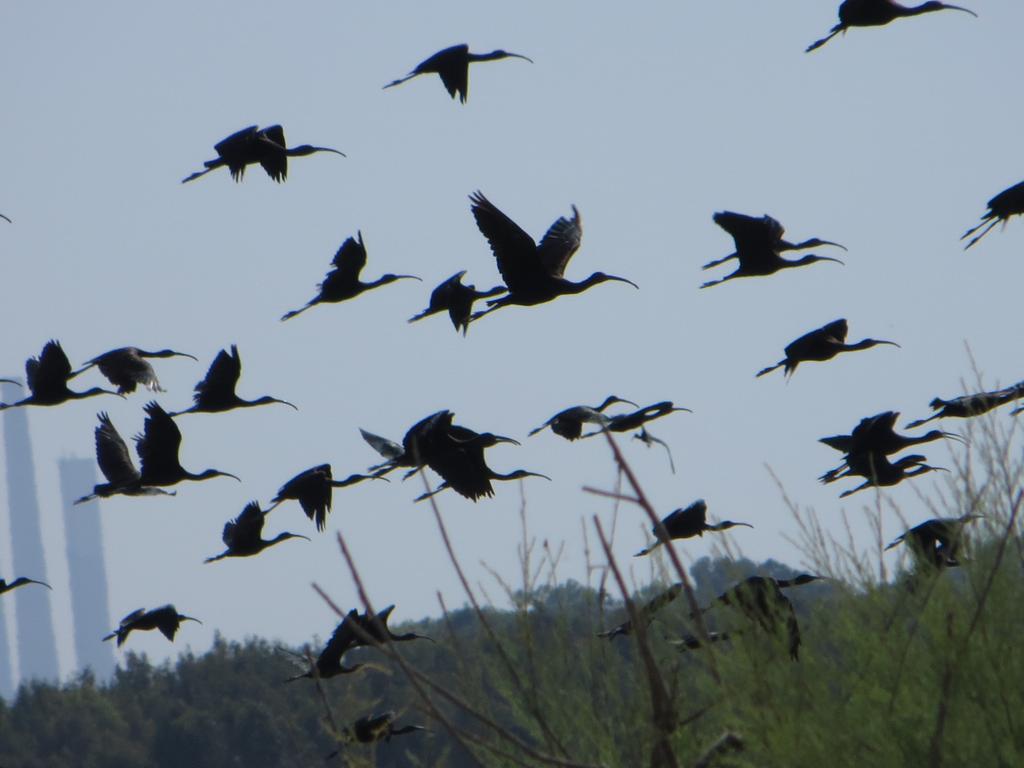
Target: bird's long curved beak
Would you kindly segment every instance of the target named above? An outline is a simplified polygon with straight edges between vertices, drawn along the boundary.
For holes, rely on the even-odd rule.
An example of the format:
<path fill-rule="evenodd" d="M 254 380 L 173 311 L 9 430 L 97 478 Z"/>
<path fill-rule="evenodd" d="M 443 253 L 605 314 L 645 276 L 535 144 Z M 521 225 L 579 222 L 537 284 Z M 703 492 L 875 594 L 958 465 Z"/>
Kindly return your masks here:
<path fill-rule="evenodd" d="M 527 61 L 534 64 L 533 60 L 528 57 L 527 56 L 513 53 L 507 53 L 507 57 L 513 57 L 522 59 Z"/>
<path fill-rule="evenodd" d="M 606 278 L 609 280 L 623 282 L 629 284 L 635 288 L 640 289 L 638 285 L 632 281 L 626 278 L 617 276 L 610 275 Z"/>
<path fill-rule="evenodd" d="M 175 356 L 183 356 L 195 360 L 193 361 L 198 361 L 198 358 L 192 355 L 187 353 L 177 352 L 173 352 L 174 357 Z"/>
<path fill-rule="evenodd" d="M 394 275 L 395 279 L 415 279 L 422 282 L 422 278 L 417 276 L 409 275 Z"/>
<path fill-rule="evenodd" d="M 301 538 L 308 541 L 311 541 L 310 537 L 304 536 L 306 535 L 297 534 L 293 534 L 291 535 L 295 538 Z"/>
<path fill-rule="evenodd" d="M 837 247 L 843 250 L 848 252 L 848 248 L 843 245 L 836 242 L 831 241 L 819 240 L 816 245 L 827 245 Z"/>
<path fill-rule="evenodd" d="M 965 445 L 969 444 L 968 440 L 961 435 L 956 433 L 952 433 L 941 431 L 940 430 L 940 434 L 945 438 L 953 439 L 960 442 Z"/>
<path fill-rule="evenodd" d="M 280 399 L 272 398 L 272 401 L 277 403 L 286 405 L 292 407 L 293 409 L 298 410 L 297 406 L 290 402 L 286 401 Z"/>
<path fill-rule="evenodd" d="M 953 5 L 945 4 L 940 4 L 943 9 L 959 10 L 968 13 L 978 19 L 978 14 L 973 11 L 963 7 Z"/>
<path fill-rule="evenodd" d="M 495 441 L 498 443 L 510 443 L 518 446 L 522 446 L 520 442 L 514 439 L 508 437 L 500 436 L 495 436 Z"/>
<path fill-rule="evenodd" d="M 179 621 L 185 621 L 189 620 L 202 624 L 204 623 L 202 621 L 194 617 L 187 616 L 181 615 L 179 617 Z"/>
<path fill-rule="evenodd" d="M 241 479 L 237 476 L 231 473 L 221 471 L 218 475 L 229 477 L 234 479 L 239 482 L 241 482 Z"/>
<path fill-rule="evenodd" d="M 902 349 L 901 345 L 895 342 L 884 340 L 875 340 L 877 344 L 883 344 L 895 346 Z"/>
<path fill-rule="evenodd" d="M 693 413 L 691 409 L 683 407 L 674 407 L 669 410 L 669 412 L 681 411 Z"/>
<path fill-rule="evenodd" d="M 818 259 L 822 261 L 829 261 L 833 262 L 838 263 L 845 266 L 845 262 L 839 259 L 831 257 L 819 256 Z"/>
<path fill-rule="evenodd" d="M 338 150 L 332 148 L 322 147 L 317 146 L 312 148 L 315 150 L 325 152 L 329 152 L 333 153 L 338 154 L 343 157 L 347 157 L 346 154 Z"/>
<path fill-rule="evenodd" d="M 52 587 L 47 583 L 37 580 L 32 579 L 28 579 L 26 580 L 30 583 L 38 584 L 46 587 L 52 591 Z"/>

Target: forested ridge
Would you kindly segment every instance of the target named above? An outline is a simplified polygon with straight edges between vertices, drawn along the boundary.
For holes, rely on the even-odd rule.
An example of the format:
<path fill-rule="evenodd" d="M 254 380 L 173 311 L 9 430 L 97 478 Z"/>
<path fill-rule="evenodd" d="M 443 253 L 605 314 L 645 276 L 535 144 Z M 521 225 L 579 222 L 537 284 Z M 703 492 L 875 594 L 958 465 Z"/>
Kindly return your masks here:
<path fill-rule="evenodd" d="M 239 643 L 219 639 L 207 653 L 185 652 L 175 662 L 156 665 L 128 650 L 109 685 L 100 685 L 87 673 L 60 686 L 33 682 L 0 708 L 0 764 L 6 768 L 179 768 L 343 765 L 408 766 L 533 765 L 644 765 L 652 737 L 651 704 L 634 634 L 605 641 L 595 635 L 625 619 L 624 606 L 604 592 L 569 581 L 511 593 L 512 608 L 475 611 L 467 606 L 413 626 L 437 642 L 418 641 L 395 647 L 407 664 L 438 685 L 428 692 L 444 723 L 431 716 L 403 671 L 375 647 L 348 651 L 344 662 L 368 664 L 358 672 L 321 681 L 324 700 L 311 679 L 287 680 L 303 671 L 292 650 L 258 637 Z M 976 546 L 964 567 L 937 570 L 915 565 L 892 581 L 862 588 L 829 579 L 790 590 L 804 636 L 799 661 L 790 661 L 783 640 L 745 626 L 727 607 L 707 612 L 709 629 L 741 629 L 711 649 L 680 651 L 670 642 L 693 630 L 684 600 L 675 600 L 657 614 L 646 635 L 679 722 L 672 745 L 686 766 L 705 758 L 711 744 L 722 746 L 704 765 L 853 765 L 869 755 L 874 765 L 1019 765 L 1024 751 L 1020 720 L 1024 707 L 1024 665 L 1017 650 L 1024 628 L 1021 541 L 1013 539 Z M 779 563 L 702 558 L 690 570 L 702 606 L 752 572 L 787 579 L 797 572 Z M 428 728 L 375 744 L 350 743 L 345 728 L 362 715 L 394 709 L 397 725 L 414 724 Z M 662 582 L 635 596 L 639 602 L 665 590 Z M 319 637 L 309 647 L 315 656 L 324 641 Z"/>

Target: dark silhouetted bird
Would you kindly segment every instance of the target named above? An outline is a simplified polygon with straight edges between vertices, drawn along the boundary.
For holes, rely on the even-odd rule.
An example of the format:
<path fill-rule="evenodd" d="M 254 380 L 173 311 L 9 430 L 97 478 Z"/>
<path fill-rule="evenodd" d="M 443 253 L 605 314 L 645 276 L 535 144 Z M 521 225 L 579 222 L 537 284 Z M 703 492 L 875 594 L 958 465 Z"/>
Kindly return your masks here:
<path fill-rule="evenodd" d="M 716 602 L 735 608 L 750 621 L 756 623 L 768 634 L 776 635 L 781 623 L 785 625 L 789 655 L 795 661 L 799 660 L 799 649 L 801 642 L 799 627 L 793 605 L 781 590 L 789 587 L 803 585 L 823 578 L 812 574 L 800 574 L 791 579 L 778 579 L 754 575 L 742 581 L 717 597 Z M 701 611 L 710 611 L 710 606 Z"/>
<path fill-rule="evenodd" d="M 409 468 L 414 471 L 420 467 L 426 466 L 425 454 L 430 448 L 431 442 L 447 432 L 452 423 L 453 415 L 451 411 L 442 410 L 423 418 L 408 429 L 401 444 L 362 429 L 360 433 L 366 442 L 387 461 L 370 467 L 368 471 L 375 473 L 374 477 L 380 477 L 399 467 Z"/>
<path fill-rule="evenodd" d="M 667 415 L 673 412 L 683 411 L 693 413 L 690 409 L 682 407 L 675 407 L 671 401 L 663 401 L 638 409 L 633 412 L 609 417 L 607 423 L 603 425 L 603 430 L 615 432 L 625 432 L 641 428 L 648 422 Z M 583 435 L 583 437 L 592 437 L 603 432 L 597 431 Z"/>
<path fill-rule="evenodd" d="M 392 736 L 402 735 L 427 729 L 422 726 L 416 725 L 408 725 L 398 728 L 394 726 L 395 712 L 389 711 L 362 717 L 355 721 L 348 730 L 349 737 L 352 741 L 360 743 L 389 742 Z"/>
<path fill-rule="evenodd" d="M 142 484 L 140 472 L 134 466 L 128 448 L 112 423 L 107 413 L 101 412 L 98 416 L 100 424 L 95 430 L 95 445 L 97 462 L 107 482 L 95 485 L 92 493 L 76 500 L 74 504 L 86 502 L 98 497 L 105 498 L 115 495 L 175 495 L 175 492 Z"/>
<path fill-rule="evenodd" d="M 964 441 L 959 435 L 937 430 L 932 430 L 923 435 L 915 437 L 895 433 L 895 425 L 900 412 L 888 411 L 864 418 L 860 422 L 849 435 L 838 435 L 822 438 L 819 441 L 847 455 L 856 454 L 872 453 L 888 456 L 911 446 L 946 438 Z M 846 475 L 847 463 L 845 459 L 841 466 L 825 473 L 818 479 L 827 483 Z"/>
<path fill-rule="evenodd" d="M 931 566 L 940 568 L 960 566 L 958 555 L 963 535 L 963 527 L 966 523 L 985 517 L 977 514 L 966 514 L 956 518 L 933 518 L 909 529 L 885 547 L 887 551 L 905 542 L 916 558 Z"/>
<path fill-rule="evenodd" d="M 895 485 L 906 479 L 932 471 L 947 471 L 946 469 L 925 464 L 926 456 L 914 454 L 903 457 L 892 463 L 883 455 L 874 453 L 852 454 L 847 457 L 847 471 L 839 476 L 860 476 L 865 478 L 865 482 L 855 488 L 842 492 L 839 498 L 844 498 L 868 487 L 887 487 Z"/>
<path fill-rule="evenodd" d="M 678 581 L 660 593 L 636 610 L 637 618 L 647 625 L 653 620 L 654 614 L 676 599 L 682 591 L 684 585 Z M 633 620 L 628 618 L 626 621 L 610 630 L 597 633 L 597 637 L 612 639 L 618 636 L 631 634 L 635 628 Z"/>
<path fill-rule="evenodd" d="M 669 540 L 682 539 L 701 536 L 707 531 L 723 531 L 735 526 L 755 527 L 750 524 L 726 520 L 716 524 L 707 524 L 707 505 L 703 499 L 698 499 L 686 508 L 678 508 L 660 521 L 668 535 L 668 540 L 664 538 L 658 526 L 653 527 L 652 531 L 657 541 L 652 545 L 638 552 L 635 556 L 643 556 L 648 554 L 661 544 Z"/>
<path fill-rule="evenodd" d="M 303 471 L 283 484 L 278 491 L 267 511 L 268 513 L 287 500 L 298 500 L 303 511 L 310 520 L 314 520 L 318 531 L 324 530 L 327 516 L 332 507 L 333 488 L 349 486 L 365 479 L 376 479 L 369 475 L 353 474 L 344 480 L 334 481 L 330 464 L 322 464 Z"/>
<path fill-rule="evenodd" d="M 319 285 L 319 294 L 297 310 L 289 311 L 281 317 L 282 322 L 298 315 L 311 307 L 321 303 L 338 303 L 355 297 L 368 290 L 402 279 L 411 279 L 422 280 L 418 276 L 385 274 L 373 282 L 365 283 L 360 281 L 359 276 L 366 264 L 367 256 L 361 233 L 357 232 L 357 239 L 347 238 L 336 253 L 332 261 L 334 267 Z"/>
<path fill-rule="evenodd" d="M 562 217 L 553 223 L 538 245 L 527 233 L 489 201 L 480 191 L 470 196 L 472 211 L 479 229 L 488 241 L 508 291 L 508 295 L 488 300 L 489 309 L 474 314 L 470 320 L 475 320 L 504 306 L 515 305 L 531 306 L 547 302 L 563 295 L 581 293 L 594 285 L 608 281 L 626 282 L 636 288 L 636 284 L 627 279 L 598 272 L 576 284 L 564 278 L 564 270 L 581 243 L 582 231 L 578 210 L 573 206 L 573 220 Z"/>
<path fill-rule="evenodd" d="M 230 477 L 239 480 L 236 475 L 210 468 L 196 475 L 186 470 L 179 463 L 178 455 L 182 437 L 179 429 L 171 416 L 165 412 L 159 404 L 154 401 L 145 406 L 146 417 L 143 433 L 135 436 L 136 449 L 140 459 L 140 483 L 144 486 L 170 486 L 186 480 L 199 481 L 220 476 Z"/>
<path fill-rule="evenodd" d="M 840 32 L 845 33 L 849 27 L 883 26 L 897 19 L 942 10 L 959 10 L 977 16 L 973 11 L 957 6 L 935 1 L 926 2 L 916 6 L 904 6 L 890 0 L 844 0 L 838 9 L 839 23 L 832 28 L 827 36 L 811 44 L 805 51 L 810 52 L 822 46 Z"/>
<path fill-rule="evenodd" d="M 305 156 L 318 152 L 328 152 L 346 156 L 342 152 L 330 148 L 307 145 L 287 148 L 283 129 L 279 124 L 260 129 L 254 125 L 243 129 L 229 136 L 214 146 L 214 150 L 220 155 L 217 159 L 204 162 L 205 169 L 194 173 L 184 179 L 181 183 L 186 183 L 202 176 L 211 171 L 224 166 L 228 167 L 233 179 L 237 182 L 242 180 L 246 166 L 259 163 L 274 181 L 281 182 L 286 179 L 288 157 Z"/>
<path fill-rule="evenodd" d="M 1011 216 L 1024 214 L 1024 180 L 1000 193 L 988 201 L 988 211 L 982 216 L 981 223 L 967 231 L 960 239 L 963 240 L 972 235 L 979 230 L 983 230 L 969 241 L 965 247 L 965 251 L 970 248 L 996 226 L 1001 220 L 1005 226 Z"/>
<path fill-rule="evenodd" d="M 830 245 L 846 249 L 837 243 L 814 238 L 795 244 L 783 239 L 784 229 L 778 221 L 766 214 L 762 217 L 755 217 L 728 211 L 713 214 L 713 221 L 733 238 L 736 249 L 734 253 L 703 265 L 702 269 L 709 269 L 736 258 L 740 263 L 734 272 L 721 279 L 704 283 L 701 288 L 709 287 L 738 277 L 767 276 L 783 269 L 802 266 L 819 261 L 843 262 L 835 258 L 807 255 L 798 260 L 790 261 L 781 258 L 780 253 L 791 250 L 800 250 L 821 245 Z"/>
<path fill-rule="evenodd" d="M 24 577 L 18 577 L 9 583 L 4 579 L 0 579 L 0 595 L 22 586 L 29 584 L 38 584 L 46 587 L 52 590 L 52 587 L 48 584 L 44 582 Z"/>
<path fill-rule="evenodd" d="M 83 367 L 71 374 L 72 378 L 97 365 L 102 375 L 117 387 L 120 394 L 133 393 L 139 384 L 153 392 L 163 392 L 152 365 L 144 358 L 162 358 L 181 356 L 197 360 L 194 356 L 168 349 L 151 352 L 132 347 L 122 347 L 102 354 L 86 362 Z"/>
<path fill-rule="evenodd" d="M 668 444 L 663 440 L 651 434 L 645 427 L 641 427 L 641 431 L 632 437 L 641 441 L 649 448 L 656 444 L 660 444 L 666 451 L 670 464 L 670 468 L 673 474 L 675 474 L 675 469 L 674 462 L 671 450 Z"/>
<path fill-rule="evenodd" d="M 461 281 L 467 271 L 463 270 L 444 281 L 432 291 L 427 309 L 409 319 L 410 323 L 441 312 L 447 311 L 454 327 L 465 335 L 470 321 L 473 303 L 478 299 L 490 297 L 503 293 L 507 290 L 504 286 L 498 286 L 485 291 L 477 291 L 473 285 L 464 285 Z"/>
<path fill-rule="evenodd" d="M 44 347 L 39 357 L 30 358 L 26 362 L 26 380 L 32 395 L 17 402 L 8 404 L 0 403 L 0 410 L 26 405 L 49 406 L 58 405 L 71 400 L 82 399 L 102 394 L 119 394 L 114 392 L 95 387 L 83 392 L 71 391 L 66 385 L 72 374 L 70 363 L 59 342 L 51 339 Z"/>
<path fill-rule="evenodd" d="M 389 88 L 405 82 L 412 78 L 422 74 L 437 73 L 453 100 L 457 94 L 461 102 L 465 104 L 468 93 L 468 69 L 471 62 L 491 61 L 507 58 L 518 58 L 534 63 L 528 57 L 502 50 L 497 50 L 484 54 L 470 53 L 467 44 L 460 44 L 442 50 L 434 54 L 419 64 L 405 77 L 389 83 L 382 88 Z"/>
<path fill-rule="evenodd" d="M 600 405 L 593 407 L 582 405 L 573 406 L 563 410 L 553 416 L 543 424 L 529 432 L 527 436 L 532 436 L 550 426 L 553 433 L 571 441 L 578 439 L 582 436 L 582 428 L 584 423 L 592 423 L 605 426 L 611 418 L 602 412 L 612 404 L 623 403 L 638 407 L 636 403 L 621 398 L 615 395 L 609 395 Z"/>
<path fill-rule="evenodd" d="M 929 404 L 932 410 L 936 412 L 927 418 L 913 421 L 907 424 L 907 428 L 913 428 L 933 420 L 947 417 L 968 418 L 983 414 L 1005 404 L 1024 397 L 1024 380 L 1009 387 L 995 391 L 964 395 L 948 400 L 936 397 Z"/>
<path fill-rule="evenodd" d="M 201 620 L 178 613 L 173 605 L 168 604 L 159 608 L 147 611 L 141 608 L 125 616 L 121 621 L 118 628 L 103 638 L 104 642 L 116 637 L 118 648 L 124 643 L 130 633 L 136 630 L 145 631 L 157 629 L 169 640 L 173 641 L 181 623 L 185 621 L 194 621 L 201 624 Z"/>
<path fill-rule="evenodd" d="M 845 341 L 848 331 L 847 320 L 839 319 L 805 334 L 792 342 L 785 347 L 785 358 L 774 365 L 760 370 L 755 376 L 760 377 L 782 366 L 787 377 L 793 373 L 801 362 L 814 361 L 827 361 L 842 352 L 862 350 L 881 344 L 900 346 L 894 342 L 866 338 L 859 342 L 848 344 Z"/>
<path fill-rule="evenodd" d="M 245 557 L 257 555 L 265 549 L 287 539 L 298 538 L 309 540 L 308 537 L 288 532 L 279 533 L 273 540 L 262 540 L 262 531 L 267 513 L 261 510 L 258 501 L 251 501 L 236 518 L 226 523 L 223 529 L 222 540 L 227 549 L 219 555 L 208 558 L 203 562 L 208 563 L 231 557 Z"/>
<path fill-rule="evenodd" d="M 289 402 L 269 396 L 263 396 L 251 401 L 240 399 L 234 391 L 241 374 L 241 364 L 237 346 L 232 344 L 230 351 L 222 350 L 216 356 L 203 380 L 196 384 L 193 397 L 194 405 L 190 408 L 170 415 L 175 416 L 199 412 L 211 413 L 222 412 L 238 408 L 258 406 L 277 403 L 286 405 L 297 410 L 296 406 Z"/>

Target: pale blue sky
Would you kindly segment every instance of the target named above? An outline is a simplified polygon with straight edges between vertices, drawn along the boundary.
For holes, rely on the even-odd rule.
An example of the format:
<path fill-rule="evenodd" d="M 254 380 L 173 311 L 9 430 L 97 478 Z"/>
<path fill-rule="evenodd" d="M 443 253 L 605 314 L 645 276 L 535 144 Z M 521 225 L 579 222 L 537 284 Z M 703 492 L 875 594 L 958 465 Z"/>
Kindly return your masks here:
<path fill-rule="evenodd" d="M 838 458 L 816 438 L 849 430 L 861 417 L 892 408 L 922 418 L 932 397 L 957 395 L 971 376 L 965 341 L 991 386 L 1024 379 L 1017 322 L 1024 226 L 1017 220 L 963 254 L 958 238 L 984 212 L 986 199 L 1024 177 L 1016 152 L 1024 110 L 1014 88 L 1024 8 L 1016 2 L 971 2 L 980 19 L 951 11 L 850 33 L 809 56 L 802 50 L 836 23 L 836 4 L 820 2 L 633 3 L 552 2 L 203 3 L 186 0 L 172 5 L 15 3 L 0 28 L 4 122 L 0 199 L 2 256 L 0 374 L 12 375 L 53 336 L 77 363 L 116 346 L 173 347 L 201 358 L 156 361 L 166 409 L 182 409 L 217 351 L 237 342 L 243 360 L 242 397 L 271 394 L 299 405 L 182 417 L 183 463 L 194 471 L 216 466 L 243 478 L 180 486 L 177 498 L 117 499 L 102 503 L 113 616 L 170 602 L 206 624 L 184 626 L 175 647 L 160 637 L 132 637 L 129 647 L 155 655 L 207 647 L 216 628 L 232 639 L 256 634 L 295 643 L 330 632 L 335 618 L 308 586 L 318 581 L 344 606 L 358 603 L 333 535 L 345 534 L 376 604 L 397 603 L 396 619 L 438 614 L 437 591 L 451 607 L 463 601 L 428 508 L 411 503 L 420 481 L 365 484 L 337 492 L 327 535 L 319 536 L 293 503 L 274 511 L 266 530 L 314 534 L 313 542 L 289 541 L 255 559 L 201 564 L 221 549 L 220 528 L 253 497 L 264 503 L 295 472 L 328 460 L 341 477 L 376 461 L 357 428 L 400 439 L 407 427 L 435 409 L 451 408 L 460 424 L 521 438 L 524 447 L 495 447 L 487 459 L 499 472 L 522 467 L 552 476 L 523 485 L 531 535 L 566 544 L 560 575 L 585 580 L 580 523 L 611 506 L 579 490 L 586 484 L 609 487 L 615 478 L 606 445 L 525 434 L 561 408 L 617 394 L 644 404 L 668 398 L 695 411 L 656 421 L 651 430 L 673 447 L 678 473 L 669 474 L 664 454 L 631 441 L 623 445 L 651 498 L 664 513 L 704 496 L 712 516 L 753 522 L 729 538 L 745 556 L 799 562 L 795 526 L 765 465 L 776 472 L 791 497 L 829 519 L 875 501 L 868 492 L 842 503 L 814 480 Z M 536 238 L 574 203 L 584 219 L 584 244 L 567 271 L 577 281 L 598 269 L 631 278 L 641 291 L 614 282 L 542 307 L 502 309 L 457 337 L 445 317 L 407 325 L 436 283 L 462 268 L 481 289 L 498 283 L 494 260 L 469 211 L 468 194 L 478 189 Z M 92 453 L 96 411 L 107 410 L 125 438 L 141 429 L 146 393 L 31 410 L 30 417 L 62 669 L 73 663 L 56 459 Z M 733 249 L 710 215 L 722 209 L 776 216 L 794 239 L 817 236 L 846 244 L 845 267 L 828 264 L 697 290 L 728 269 L 701 272 L 700 265 Z M 507 483 L 478 505 L 448 494 L 438 497 L 457 548 L 475 581 L 493 584 L 480 562 L 516 581 L 520 489 Z M 253 168 L 238 185 L 223 170 L 181 186 L 224 136 L 252 123 L 283 123 L 290 144 L 324 144 L 348 153 L 295 159 L 283 186 Z M 309 300 L 341 241 L 361 229 L 369 254 L 365 280 L 389 271 L 421 275 L 280 324 L 279 315 Z M 869 335 L 901 343 L 801 367 L 787 385 L 780 374 L 754 380 L 791 339 L 838 317 L 848 317 L 852 341 Z M 501 47 L 533 58 L 473 65 L 467 105 L 451 101 L 435 75 L 380 90 L 435 51 L 461 41 L 479 52 Z M 632 508 L 620 516 L 614 548 L 642 582 L 651 567 L 629 558 L 644 543 L 646 520 Z M 928 516 L 917 495 L 945 479 L 927 476 L 886 492 L 912 522 Z M 676 545 L 687 561 L 715 551 L 718 538 Z M 935 464 L 952 465 L 946 445 L 923 450 Z M 82 388 L 106 383 L 92 373 L 74 382 Z M 0 563 L 10 563 L 8 537 L 0 535 Z M 885 533 L 899 533 L 899 520 L 888 512 Z"/>

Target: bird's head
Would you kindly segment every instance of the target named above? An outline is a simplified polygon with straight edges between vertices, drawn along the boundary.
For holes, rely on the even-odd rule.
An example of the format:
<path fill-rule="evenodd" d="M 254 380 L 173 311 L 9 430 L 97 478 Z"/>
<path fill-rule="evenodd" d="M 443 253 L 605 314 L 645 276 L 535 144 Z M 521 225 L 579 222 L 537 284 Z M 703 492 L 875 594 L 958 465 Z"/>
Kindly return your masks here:
<path fill-rule="evenodd" d="M 607 274 L 603 272 L 595 272 L 583 282 L 587 286 L 595 285 L 603 282 L 614 281 L 626 283 L 639 290 L 639 286 L 627 278 Z"/>
<path fill-rule="evenodd" d="M 410 275 L 399 275 L 388 273 L 383 275 L 377 282 L 380 284 L 384 284 L 403 279 L 413 279 L 423 282 L 421 277 Z"/>
<path fill-rule="evenodd" d="M 229 477 L 241 482 L 240 478 L 233 474 L 213 469 L 207 469 L 195 476 L 194 480 L 201 480 L 210 479 L 216 477 Z"/>
<path fill-rule="evenodd" d="M 46 587 L 52 591 L 52 587 L 48 583 L 24 577 L 19 577 L 12 582 L 11 587 L 12 588 L 22 585 L 29 584 L 38 584 Z"/>
<path fill-rule="evenodd" d="M 198 361 L 198 358 L 190 354 L 167 349 L 163 349 L 155 352 L 140 352 L 141 357 L 166 358 L 176 356 L 183 356 Z"/>
<path fill-rule="evenodd" d="M 846 247 L 836 242 L 824 240 L 817 238 L 812 238 L 801 244 L 805 247 L 809 247 L 832 246 L 837 247 L 845 251 L 849 251 Z"/>
<path fill-rule="evenodd" d="M 513 58 L 520 58 L 534 64 L 533 60 L 524 55 L 518 54 L 499 49 L 490 53 L 488 57 L 492 59 Z"/>
<path fill-rule="evenodd" d="M 511 472 L 502 479 L 511 480 L 521 479 L 529 477 L 538 477 L 551 481 L 550 477 L 546 475 L 521 469 L 519 469 Z"/>
<path fill-rule="evenodd" d="M 310 542 L 310 538 L 306 536 L 289 532 L 282 532 L 273 539 L 273 543 L 282 541 L 293 538 L 297 538 L 306 540 Z"/>
<path fill-rule="evenodd" d="M 476 438 L 471 438 L 471 442 L 473 442 L 484 447 L 490 447 L 502 443 L 508 443 L 520 446 L 520 442 L 512 438 L 502 436 L 487 432 L 479 434 Z"/>
<path fill-rule="evenodd" d="M 618 403 L 628 404 L 635 408 L 639 408 L 638 404 L 623 398 L 621 398 L 615 395 L 610 395 L 595 409 L 598 411 L 602 411 L 611 405 Z"/>
<path fill-rule="evenodd" d="M 809 254 L 795 261 L 791 262 L 791 266 L 802 266 L 817 262 L 833 262 L 845 266 L 845 262 L 839 259 L 831 257 L 821 256 L 813 254 Z"/>

